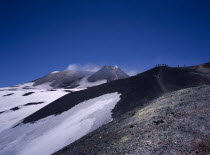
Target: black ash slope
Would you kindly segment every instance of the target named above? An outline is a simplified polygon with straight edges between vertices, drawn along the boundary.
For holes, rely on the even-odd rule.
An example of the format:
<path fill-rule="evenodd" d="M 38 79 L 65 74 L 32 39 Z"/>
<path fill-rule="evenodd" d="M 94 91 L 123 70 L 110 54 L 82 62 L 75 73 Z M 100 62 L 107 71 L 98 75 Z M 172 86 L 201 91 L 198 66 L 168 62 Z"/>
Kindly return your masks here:
<path fill-rule="evenodd" d="M 121 93 L 121 99 L 114 109 L 113 112 L 113 117 L 115 118 L 137 107 L 142 106 L 148 103 L 152 100 L 160 96 L 166 92 L 170 92 L 172 91 L 190 87 L 197 86 L 205 84 L 210 84 L 210 72 L 204 74 L 203 71 L 199 70 L 199 66 L 194 67 L 175 68 L 165 67 L 159 67 L 151 69 L 136 76 L 124 79 L 114 81 L 98 86 L 94 87 L 78 92 L 74 92 L 63 97 L 55 101 L 43 108 L 28 117 L 23 120 L 23 123 L 27 123 L 34 122 L 41 119 L 51 115 L 56 115 L 68 110 L 74 106 L 86 100 L 100 96 L 104 94 L 110 93 L 117 92 Z"/>
<path fill-rule="evenodd" d="M 208 101 L 210 94 L 210 85 L 204 85 L 206 84 L 210 84 L 210 63 L 201 65 L 181 68 L 160 67 L 158 72 L 153 72 L 156 79 L 160 89 L 163 92 L 169 92 L 164 94 L 143 107 L 137 106 L 137 108 L 131 110 L 98 129 L 67 146 L 54 154 L 58 155 L 105 154 L 143 154 L 162 154 L 166 155 L 171 154 L 210 154 L 209 130 L 210 130 L 209 116 L 210 106 Z"/>
<path fill-rule="evenodd" d="M 174 154 L 179 155 L 206 155 L 210 153 L 210 121 L 209 123 L 210 115 L 210 105 L 209 101 L 210 91 L 210 85 L 204 85 L 202 86 L 194 87 L 180 90 L 166 94 L 152 101 L 152 103 L 142 108 L 138 107 L 130 112 L 126 113 L 120 117 L 76 141 L 54 154 L 59 155 L 113 155 L 129 154 L 136 155 L 170 155 Z"/>

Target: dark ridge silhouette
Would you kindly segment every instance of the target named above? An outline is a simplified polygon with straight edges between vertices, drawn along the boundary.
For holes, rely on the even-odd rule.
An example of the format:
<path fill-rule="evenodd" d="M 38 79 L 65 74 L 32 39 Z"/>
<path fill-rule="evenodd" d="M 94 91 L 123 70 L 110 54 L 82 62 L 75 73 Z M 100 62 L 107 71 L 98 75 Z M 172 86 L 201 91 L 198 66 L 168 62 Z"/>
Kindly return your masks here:
<path fill-rule="evenodd" d="M 210 62 L 206 63 L 199 65 L 199 67 L 210 68 Z"/>

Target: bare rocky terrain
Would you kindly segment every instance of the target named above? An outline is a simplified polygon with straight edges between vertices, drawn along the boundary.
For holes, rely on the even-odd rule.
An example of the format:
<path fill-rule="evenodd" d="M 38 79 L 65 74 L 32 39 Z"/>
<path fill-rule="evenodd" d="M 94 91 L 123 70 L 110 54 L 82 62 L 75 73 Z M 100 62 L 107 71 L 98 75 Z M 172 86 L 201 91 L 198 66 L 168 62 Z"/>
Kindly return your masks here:
<path fill-rule="evenodd" d="M 147 105 L 142 108 L 139 107 L 125 114 L 84 137 L 54 154 L 58 155 L 81 155 L 85 154 L 114 155 L 118 154 L 159 155 L 181 155 L 186 154 L 199 155 L 210 154 L 210 99 L 210 84 L 196 87 L 179 90 L 174 92 L 168 93 L 152 101 Z"/>

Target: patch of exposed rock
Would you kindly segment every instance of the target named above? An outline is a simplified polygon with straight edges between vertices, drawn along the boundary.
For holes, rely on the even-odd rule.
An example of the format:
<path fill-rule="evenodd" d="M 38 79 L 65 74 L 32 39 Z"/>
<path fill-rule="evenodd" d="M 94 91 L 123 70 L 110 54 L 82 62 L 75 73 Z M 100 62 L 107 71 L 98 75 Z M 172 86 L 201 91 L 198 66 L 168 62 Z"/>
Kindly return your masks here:
<path fill-rule="evenodd" d="M 91 133 L 68 146 L 54 154 L 61 155 L 93 154 L 106 155 L 118 154 L 159 155 L 169 155 L 173 154 L 177 155 L 188 154 L 206 154 L 210 153 L 210 85 L 206 86 L 202 86 L 184 89 L 163 95 L 164 96 L 158 98 L 143 108 L 137 108 L 125 114 L 106 125 Z"/>

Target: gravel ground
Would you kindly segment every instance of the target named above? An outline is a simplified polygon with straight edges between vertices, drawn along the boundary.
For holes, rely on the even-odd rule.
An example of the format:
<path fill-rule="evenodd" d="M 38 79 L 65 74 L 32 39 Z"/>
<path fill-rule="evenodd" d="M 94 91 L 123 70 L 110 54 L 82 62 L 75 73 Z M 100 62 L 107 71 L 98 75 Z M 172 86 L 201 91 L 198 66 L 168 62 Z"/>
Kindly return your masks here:
<path fill-rule="evenodd" d="M 120 117 L 115 119 L 108 124 L 91 133 L 54 154 L 61 155 L 75 155 L 79 154 L 81 155 L 85 154 L 96 155 L 112 155 L 127 154 L 132 155 L 136 154 L 141 155 L 169 155 L 196 154 L 200 155 L 205 154 L 210 154 L 210 85 L 202 86 L 184 89 L 170 93 L 168 93 L 154 100 L 149 104 L 147 106 L 135 109 L 126 113 Z"/>

